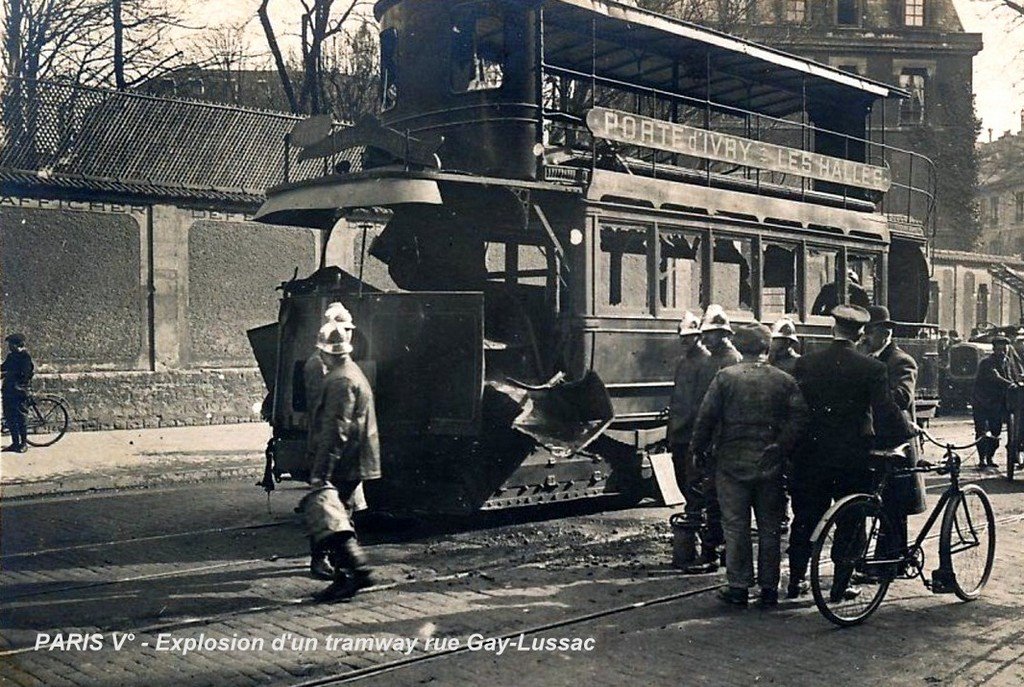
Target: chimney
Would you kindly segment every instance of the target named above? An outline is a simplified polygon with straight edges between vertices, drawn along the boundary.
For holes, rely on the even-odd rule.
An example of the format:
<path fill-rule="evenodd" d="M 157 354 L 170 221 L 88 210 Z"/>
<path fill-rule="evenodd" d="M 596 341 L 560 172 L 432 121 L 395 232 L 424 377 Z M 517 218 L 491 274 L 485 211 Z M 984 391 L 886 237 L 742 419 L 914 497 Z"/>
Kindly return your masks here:
<path fill-rule="evenodd" d="M 993 140 L 993 131 L 992 127 L 987 129 L 988 133 L 988 141 L 990 144 Z"/>
<path fill-rule="evenodd" d="M 1024 134 L 1024 108 L 1023 110 L 1022 108 L 1020 118 L 1021 116 L 1021 125 L 1020 134 Z"/>

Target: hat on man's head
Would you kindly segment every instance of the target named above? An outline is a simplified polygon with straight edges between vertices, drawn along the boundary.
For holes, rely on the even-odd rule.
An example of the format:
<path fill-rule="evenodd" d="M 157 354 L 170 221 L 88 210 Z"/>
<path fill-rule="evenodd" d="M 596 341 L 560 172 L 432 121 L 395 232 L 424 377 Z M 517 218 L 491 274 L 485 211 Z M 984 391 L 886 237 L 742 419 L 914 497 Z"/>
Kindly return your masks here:
<path fill-rule="evenodd" d="M 5 341 L 11 343 L 16 346 L 25 346 L 25 338 L 23 334 L 19 333 L 13 333 L 5 337 Z"/>
<path fill-rule="evenodd" d="M 771 338 L 771 331 L 765 326 L 761 324 L 749 324 L 737 327 L 732 340 L 735 347 L 740 353 L 748 355 L 755 355 L 763 353 L 767 351 L 769 347 Z"/>
<path fill-rule="evenodd" d="M 788 339 L 799 343 L 796 326 L 793 320 L 787 317 L 782 317 L 773 324 L 771 331 L 771 339 Z"/>
<path fill-rule="evenodd" d="M 316 348 L 326 353 L 333 355 L 344 355 L 353 352 L 353 347 L 349 341 L 347 331 L 352 327 L 346 327 L 340 323 L 332 321 L 323 325 L 319 330 L 317 339 Z"/>
<path fill-rule="evenodd" d="M 324 319 L 328 322 L 334 322 L 348 329 L 356 329 L 352 316 L 348 309 L 341 302 L 332 302 L 327 308 L 324 313 Z"/>
<path fill-rule="evenodd" d="M 701 324 L 701 332 L 718 331 L 733 332 L 729 319 L 721 305 L 714 304 L 710 304 L 704 314 L 704 318 Z"/>
<path fill-rule="evenodd" d="M 699 335 L 701 332 L 701 325 L 700 318 L 690 311 L 686 311 L 678 325 L 677 330 L 678 336 L 683 337 L 693 335 Z"/>
<path fill-rule="evenodd" d="M 869 311 L 859 306 L 842 304 L 834 307 L 830 314 L 836 320 L 837 324 L 860 328 L 867 324 L 871 319 Z"/>
<path fill-rule="evenodd" d="M 997 335 L 992 338 L 991 343 L 994 345 L 998 344 L 1007 345 L 1011 343 L 1009 338 L 1005 336 L 1001 335 Z"/>
<path fill-rule="evenodd" d="M 876 305 L 872 305 L 867 308 L 869 319 L 867 326 L 878 325 L 893 325 L 888 308 L 886 306 Z"/>

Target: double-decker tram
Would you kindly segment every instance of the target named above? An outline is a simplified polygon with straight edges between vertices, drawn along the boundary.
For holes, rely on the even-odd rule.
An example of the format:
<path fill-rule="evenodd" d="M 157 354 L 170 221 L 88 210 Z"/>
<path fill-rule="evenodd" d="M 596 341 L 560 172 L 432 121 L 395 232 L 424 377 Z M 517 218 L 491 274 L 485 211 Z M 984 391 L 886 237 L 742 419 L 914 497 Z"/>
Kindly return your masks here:
<path fill-rule="evenodd" d="M 652 455 L 665 451 L 665 416 L 678 350 L 676 325 L 683 312 L 721 303 L 735 323 L 794 318 L 806 347 L 829 337 L 831 307 L 840 302 L 887 304 L 926 371 L 935 369 L 918 338 L 928 301 L 927 218 L 933 203 L 933 172 L 928 160 L 880 141 L 886 101 L 907 95 L 897 88 L 625 4 L 603 0 L 381 0 L 374 9 L 381 24 L 381 120 L 340 128 L 321 118 L 301 123 L 284 144 L 287 180 L 269 192 L 257 218 L 268 223 L 331 230 L 340 220 L 371 207 L 389 218 L 383 231 L 342 270 L 330 267 L 284 285 L 279 322 L 254 335 L 258 359 L 272 389 L 272 469 L 277 476 L 304 476 L 306 411 L 301 371 L 327 303 L 340 300 L 353 312 L 358 330 L 356 357 L 375 387 L 385 477 L 366 486 L 372 508 L 466 512 L 615 494 L 634 499 L 651 492 Z M 934 395 L 934 376 L 923 373 L 919 391 Z"/>

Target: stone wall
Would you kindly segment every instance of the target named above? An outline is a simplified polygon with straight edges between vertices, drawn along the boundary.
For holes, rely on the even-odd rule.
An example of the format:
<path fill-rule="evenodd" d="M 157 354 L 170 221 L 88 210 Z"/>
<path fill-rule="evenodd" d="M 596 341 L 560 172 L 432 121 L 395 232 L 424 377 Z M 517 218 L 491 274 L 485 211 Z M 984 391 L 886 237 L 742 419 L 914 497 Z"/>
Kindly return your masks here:
<path fill-rule="evenodd" d="M 257 370 L 244 368 L 194 371 L 71 373 L 37 375 L 32 386 L 38 392 L 54 393 L 63 396 L 70 405 L 72 428 L 78 430 L 128 429 L 260 421 L 259 407 L 267 391 Z"/>

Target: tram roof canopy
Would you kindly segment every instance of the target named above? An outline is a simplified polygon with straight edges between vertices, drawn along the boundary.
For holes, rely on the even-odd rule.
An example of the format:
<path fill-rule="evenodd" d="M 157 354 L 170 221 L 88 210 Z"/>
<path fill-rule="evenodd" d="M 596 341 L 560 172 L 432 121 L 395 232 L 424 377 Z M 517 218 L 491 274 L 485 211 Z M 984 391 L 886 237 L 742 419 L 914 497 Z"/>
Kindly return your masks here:
<path fill-rule="evenodd" d="M 539 0 L 546 27 L 556 26 L 560 31 L 545 30 L 545 58 L 549 63 L 589 74 L 592 67 L 602 76 L 646 86 L 774 116 L 783 116 L 803 110 L 804 95 L 813 103 L 837 102 L 840 107 L 856 103 L 862 106 L 877 98 L 910 97 L 904 90 L 696 24 L 612 0 Z M 380 0 L 375 9 L 379 18 L 387 8 L 403 0 Z M 706 79 L 708 61 L 712 67 L 712 79 Z M 597 41 L 590 41 L 592 25 Z M 530 5 L 531 0 L 519 0 Z"/>
<path fill-rule="evenodd" d="M 702 26 L 611 0 L 543 0 L 544 20 L 566 30 L 560 34 L 545 31 L 545 53 L 550 61 L 574 63 L 588 71 L 595 56 L 598 73 L 660 88 L 772 115 L 781 116 L 802 110 L 804 93 L 811 102 L 820 103 L 837 97 L 849 101 L 870 101 L 877 98 L 910 97 L 904 90 Z M 592 20 L 597 40 L 593 49 L 588 36 L 582 41 L 580 33 L 589 34 Z M 706 78 L 708 60 L 713 68 L 710 84 Z M 678 84 L 674 85 L 674 70 L 678 70 Z"/>

